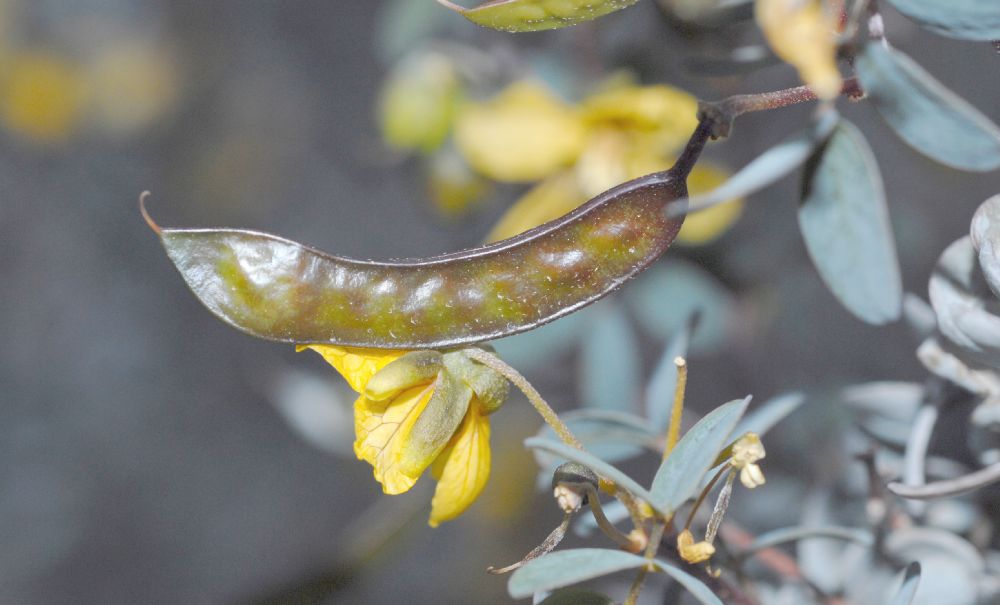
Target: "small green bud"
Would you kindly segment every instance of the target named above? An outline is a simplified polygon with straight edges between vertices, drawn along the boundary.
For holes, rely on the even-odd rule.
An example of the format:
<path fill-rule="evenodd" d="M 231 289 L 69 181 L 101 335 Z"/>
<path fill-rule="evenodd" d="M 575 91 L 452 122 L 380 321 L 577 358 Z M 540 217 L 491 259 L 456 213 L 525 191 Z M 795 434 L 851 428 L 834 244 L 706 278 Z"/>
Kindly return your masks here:
<path fill-rule="evenodd" d="M 459 351 L 444 354 L 444 364 L 450 372 L 461 380 L 473 390 L 480 404 L 480 408 L 483 414 L 490 414 L 498 410 L 506 400 L 509 393 L 509 383 L 504 377 L 494 370 L 472 360 Z"/>
<path fill-rule="evenodd" d="M 588 503 L 587 486 L 591 486 L 596 490 L 599 485 L 599 480 L 596 474 L 589 468 L 577 462 L 566 462 L 555 469 L 552 480 L 553 494 L 561 508 L 566 512 L 574 512 L 584 505 Z"/>
<path fill-rule="evenodd" d="M 406 389 L 434 379 L 442 366 L 442 356 L 440 352 L 429 350 L 423 350 L 410 352 L 393 361 L 372 376 L 365 387 L 364 396 L 373 401 L 382 401 L 395 396 Z"/>

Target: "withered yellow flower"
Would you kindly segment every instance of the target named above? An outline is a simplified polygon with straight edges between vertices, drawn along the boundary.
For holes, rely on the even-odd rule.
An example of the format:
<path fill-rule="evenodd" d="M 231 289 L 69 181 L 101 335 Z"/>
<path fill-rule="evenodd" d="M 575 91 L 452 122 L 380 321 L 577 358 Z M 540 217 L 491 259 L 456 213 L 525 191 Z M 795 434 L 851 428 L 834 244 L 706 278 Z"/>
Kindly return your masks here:
<path fill-rule="evenodd" d="M 835 98 L 841 90 L 842 79 L 836 64 L 837 44 L 834 18 L 820 0 L 756 0 L 755 17 L 770 46 L 781 59 L 797 68 L 803 82 L 811 87 L 821 99 Z"/>
<path fill-rule="evenodd" d="M 741 483 L 750 490 L 765 483 L 765 477 L 757 462 L 767 455 L 758 434 L 748 432 L 735 442 L 732 449 L 732 456 L 729 463 L 733 468 L 740 471 L 739 476 Z"/>
<path fill-rule="evenodd" d="M 387 494 L 400 494 L 410 489 L 429 467 L 438 484 L 433 498 L 429 523 L 432 527 L 458 516 L 478 497 L 488 480 L 490 469 L 489 423 L 488 415 L 500 407 L 506 398 L 508 386 L 505 380 L 493 371 L 470 360 L 460 352 L 440 353 L 436 351 L 393 351 L 318 345 L 299 346 L 316 351 L 341 374 L 359 395 L 354 405 L 356 440 L 353 448 L 358 458 L 372 464 L 374 476 Z"/>
<path fill-rule="evenodd" d="M 707 561 L 715 553 L 715 549 L 713 545 L 707 541 L 695 543 L 691 530 L 685 529 L 678 535 L 677 542 L 677 546 L 678 552 L 682 559 L 689 563 L 695 564 Z"/>

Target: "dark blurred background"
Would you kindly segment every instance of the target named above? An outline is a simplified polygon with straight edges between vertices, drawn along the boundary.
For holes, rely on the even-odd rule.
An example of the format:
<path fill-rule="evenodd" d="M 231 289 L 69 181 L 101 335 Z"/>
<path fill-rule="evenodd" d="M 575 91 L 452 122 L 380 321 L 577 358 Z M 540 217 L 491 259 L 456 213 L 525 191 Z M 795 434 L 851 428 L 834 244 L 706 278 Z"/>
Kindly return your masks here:
<path fill-rule="evenodd" d="M 430 496 L 426 478 L 410 495 L 383 497 L 367 465 L 350 456 L 350 394 L 318 357 L 242 335 L 211 317 L 189 293 L 137 211 L 138 192 L 151 189 L 150 211 L 162 225 L 247 227 L 266 230 L 346 256 L 376 258 L 425 255 L 477 244 L 515 193 L 503 189 L 466 221 L 443 221 L 427 204 L 421 170 L 385 151 L 373 117 L 380 82 L 400 54 L 392 40 L 418 13 L 398 2 L 123 0 L 0 0 L 0 447 L 0 603 L 496 602 L 505 599 L 505 581 L 482 573 L 485 566 L 517 560 L 560 520 L 548 496 L 534 494 L 535 466 L 520 444 L 540 423 L 516 396 L 495 420 L 493 479 L 480 501 L 464 516 L 433 531 L 425 523 Z M 733 294 L 732 317 L 721 344 L 693 355 L 689 401 L 699 411 L 751 392 L 764 399 L 791 388 L 808 392 L 807 412 L 777 435 L 766 466 L 791 492 L 813 480 L 831 419 L 839 420 L 827 394 L 843 384 L 875 379 L 923 380 L 906 327 L 871 328 L 850 317 L 823 288 L 804 251 L 794 218 L 798 178 L 791 178 L 750 200 L 741 223 L 712 246 L 669 252 L 702 266 Z M 629 66 L 646 82 L 667 82 L 708 98 L 795 85 L 792 70 L 774 66 L 751 79 L 698 77 L 682 68 L 702 34 L 673 27 L 649 1 L 587 28 L 517 37 L 482 30 L 449 13 L 439 18 L 449 35 L 491 53 L 531 52 L 571 66 L 574 50 L 593 43 L 602 70 Z M 927 276 L 942 248 L 965 232 L 973 208 L 1000 188 L 996 174 L 967 175 L 941 167 L 908 151 L 866 107 L 844 104 L 844 112 L 868 133 L 885 177 L 907 289 L 925 297 Z M 888 26 L 894 42 L 986 114 L 1000 122 L 999 58 L 989 45 L 961 43 L 926 34 L 890 12 Z M 711 145 L 708 155 L 735 168 L 805 123 L 808 107 L 742 117 L 731 140 Z M 522 369 L 562 410 L 576 405 L 577 354 L 570 346 Z M 643 339 L 645 376 L 659 355 L 655 339 Z M 751 510 L 768 499 L 767 489 L 739 496 Z"/>

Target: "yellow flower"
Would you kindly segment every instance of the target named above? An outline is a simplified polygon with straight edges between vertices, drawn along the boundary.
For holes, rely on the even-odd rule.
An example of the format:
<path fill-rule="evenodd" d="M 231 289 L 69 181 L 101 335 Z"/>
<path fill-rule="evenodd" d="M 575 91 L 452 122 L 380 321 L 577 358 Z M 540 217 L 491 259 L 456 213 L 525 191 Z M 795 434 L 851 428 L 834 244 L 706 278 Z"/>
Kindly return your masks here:
<path fill-rule="evenodd" d="M 819 0 L 757 0 L 755 6 L 755 17 L 770 46 L 779 57 L 798 69 L 802 81 L 811 87 L 821 99 L 830 99 L 836 97 L 840 91 L 842 80 L 836 63 L 837 43 L 835 32 L 836 21 Z"/>
<path fill-rule="evenodd" d="M 356 438 L 354 449 L 358 458 L 372 464 L 374 476 L 387 494 L 400 494 L 410 489 L 429 467 L 438 484 L 433 498 L 429 523 L 432 527 L 458 516 L 479 496 L 490 474 L 489 414 L 499 408 L 507 394 L 507 382 L 491 370 L 473 362 L 459 352 L 441 353 L 434 351 L 392 351 L 319 345 L 301 347 L 314 350 L 343 375 L 352 388 L 360 394 L 354 405 Z"/>
<path fill-rule="evenodd" d="M 766 452 L 758 435 L 749 431 L 734 443 L 732 449 L 732 456 L 729 463 L 733 468 L 740 471 L 739 477 L 742 484 L 750 490 L 765 483 L 765 477 L 757 462 L 766 456 Z"/>
<path fill-rule="evenodd" d="M 7 128 L 27 138 L 44 143 L 62 143 L 71 136 L 77 127 L 84 101 L 85 83 L 75 66 L 62 57 L 43 51 L 26 51 L 10 57 L 4 80 L 0 84 L 0 118 Z"/>

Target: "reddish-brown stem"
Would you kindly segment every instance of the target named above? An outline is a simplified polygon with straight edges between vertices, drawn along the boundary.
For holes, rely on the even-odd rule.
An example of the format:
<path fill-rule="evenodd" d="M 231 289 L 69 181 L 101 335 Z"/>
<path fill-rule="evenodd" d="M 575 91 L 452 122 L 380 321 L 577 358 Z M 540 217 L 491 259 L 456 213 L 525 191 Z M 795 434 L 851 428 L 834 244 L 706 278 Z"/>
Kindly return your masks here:
<path fill-rule="evenodd" d="M 733 120 L 744 113 L 776 109 L 819 99 L 813 90 L 807 86 L 796 87 L 764 93 L 735 95 L 716 102 L 701 102 L 699 112 L 702 120 L 711 122 L 713 126 L 712 134 L 713 138 L 728 136 Z M 864 93 L 856 77 L 851 77 L 843 81 L 841 94 L 853 98 L 860 98 Z"/>

